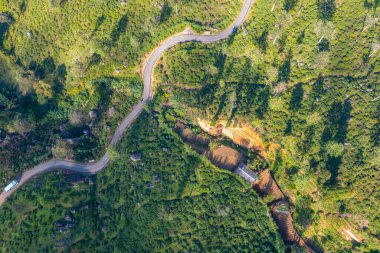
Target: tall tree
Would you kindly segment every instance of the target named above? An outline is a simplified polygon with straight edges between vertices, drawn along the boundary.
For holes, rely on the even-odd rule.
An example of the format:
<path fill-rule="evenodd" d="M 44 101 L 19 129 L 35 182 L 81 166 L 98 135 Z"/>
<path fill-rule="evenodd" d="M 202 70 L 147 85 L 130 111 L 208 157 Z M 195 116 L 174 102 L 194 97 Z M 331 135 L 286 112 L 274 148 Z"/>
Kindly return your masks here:
<path fill-rule="evenodd" d="M 333 17 L 336 11 L 336 9 L 335 0 L 317 0 L 317 4 L 318 12 L 319 17 L 324 21 L 331 20 Z"/>

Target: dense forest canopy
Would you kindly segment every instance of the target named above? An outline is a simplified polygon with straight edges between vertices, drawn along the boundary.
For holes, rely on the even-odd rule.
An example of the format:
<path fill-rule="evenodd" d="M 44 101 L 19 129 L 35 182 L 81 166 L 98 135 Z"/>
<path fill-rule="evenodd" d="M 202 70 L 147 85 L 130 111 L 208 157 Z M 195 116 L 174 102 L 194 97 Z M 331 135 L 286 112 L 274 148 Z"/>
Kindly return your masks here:
<path fill-rule="evenodd" d="M 329 252 L 354 249 L 360 251 L 379 250 L 380 217 L 377 211 L 379 206 L 379 170 L 380 92 L 379 81 L 380 63 L 378 43 L 380 32 L 377 22 L 380 12 L 376 2 L 319 0 L 315 1 L 283 1 L 257 1 L 253 9 L 253 15 L 232 39 L 216 45 L 205 45 L 193 44 L 180 46 L 167 53 L 160 64 L 156 78 L 158 85 L 164 86 L 169 103 L 180 109 L 195 122 L 200 118 L 214 121 L 227 120 L 232 124 L 251 124 L 267 142 L 280 144 L 286 152 L 279 155 L 270 168 L 293 205 L 292 209 L 297 227 L 305 237 L 311 239 L 319 248 Z M 344 237 L 347 229 L 365 238 L 365 242 L 353 244 Z"/>
<path fill-rule="evenodd" d="M 152 251 L 159 252 L 198 251 L 219 252 L 228 251 L 251 252 L 284 252 L 284 246 L 276 227 L 268 215 L 269 211 L 265 204 L 245 182 L 231 173 L 216 168 L 185 145 L 179 138 L 163 121 L 163 117 L 144 113 L 127 133 L 121 144 L 114 150 L 111 166 L 97 176 L 91 176 L 73 187 L 68 175 L 60 173 L 39 178 L 16 193 L 0 210 L 0 237 L 2 241 L 0 251 L 7 252 L 16 250 L 19 252 L 63 250 L 67 249 L 84 252 L 143 252 Z M 141 152 L 142 156 L 141 161 L 132 163 L 129 156 L 135 152 Z M 70 224 L 67 230 L 61 230 L 66 224 Z"/>

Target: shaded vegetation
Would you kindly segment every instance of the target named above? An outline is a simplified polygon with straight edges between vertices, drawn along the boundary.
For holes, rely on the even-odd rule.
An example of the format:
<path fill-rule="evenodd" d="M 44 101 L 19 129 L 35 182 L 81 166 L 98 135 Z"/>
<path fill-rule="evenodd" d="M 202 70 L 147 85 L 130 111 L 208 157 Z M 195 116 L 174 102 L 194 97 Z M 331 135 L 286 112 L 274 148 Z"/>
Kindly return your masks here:
<path fill-rule="evenodd" d="M 219 170 L 186 146 L 172 130 L 166 126 L 161 115 L 144 113 L 128 132 L 116 151 L 116 155 L 110 167 L 96 176 L 88 179 L 72 188 L 61 173 L 51 174 L 34 181 L 15 194 L 0 210 L 0 220 L 3 225 L 0 229 L 0 236 L 3 242 L 0 250 L 6 252 L 15 249 L 19 252 L 39 251 L 43 250 L 54 251 L 69 250 L 87 252 L 107 252 L 111 251 L 134 252 L 152 251 L 156 252 L 177 251 L 205 251 L 209 252 L 222 251 L 259 252 L 284 252 L 284 246 L 273 222 L 267 215 L 269 211 L 265 204 L 245 182 L 230 172 Z M 141 161 L 134 163 L 130 160 L 130 154 L 138 150 L 142 155 Z M 64 232 L 60 232 L 60 227 L 67 223 L 76 224 Z M 75 221 L 66 221 L 68 214 L 70 219 Z M 51 211 L 49 206 L 55 206 Z M 95 183 L 89 186 L 90 181 Z"/>

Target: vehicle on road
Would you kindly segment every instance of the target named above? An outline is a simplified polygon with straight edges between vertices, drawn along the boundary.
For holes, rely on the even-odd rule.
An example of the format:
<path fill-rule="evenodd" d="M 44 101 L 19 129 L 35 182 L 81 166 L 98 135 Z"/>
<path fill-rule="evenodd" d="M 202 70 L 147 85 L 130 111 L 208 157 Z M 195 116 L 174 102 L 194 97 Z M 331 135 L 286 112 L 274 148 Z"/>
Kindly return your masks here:
<path fill-rule="evenodd" d="M 14 180 L 3 189 L 7 192 L 10 191 L 13 187 L 17 185 L 19 182 L 18 180 Z"/>

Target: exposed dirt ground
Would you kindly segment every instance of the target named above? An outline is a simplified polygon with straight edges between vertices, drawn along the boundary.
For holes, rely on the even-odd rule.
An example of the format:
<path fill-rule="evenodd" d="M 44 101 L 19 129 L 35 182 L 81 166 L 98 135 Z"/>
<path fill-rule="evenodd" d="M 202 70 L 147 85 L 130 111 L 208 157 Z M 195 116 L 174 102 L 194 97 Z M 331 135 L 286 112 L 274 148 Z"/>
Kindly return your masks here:
<path fill-rule="evenodd" d="M 243 156 L 242 154 L 234 149 L 225 146 L 221 146 L 221 147 L 215 149 L 211 151 L 206 152 L 205 154 L 212 162 L 214 164 L 218 167 L 225 169 L 231 170 L 235 168 L 240 162 Z"/>
<path fill-rule="evenodd" d="M 253 187 L 256 191 L 262 195 L 272 195 L 274 199 L 272 200 L 275 201 L 285 199 L 285 197 L 281 191 L 277 184 L 273 178 L 269 170 L 270 169 L 266 169 L 260 173 L 258 179 L 254 182 Z"/>
<path fill-rule="evenodd" d="M 288 203 L 284 200 L 280 200 L 273 205 L 271 209 L 271 214 L 279 228 L 284 241 L 288 244 L 296 244 L 303 248 L 307 250 L 307 252 L 311 253 L 315 252 L 311 249 L 310 249 L 303 239 L 298 233 L 295 229 L 293 225 L 293 219 L 290 211 L 286 212 L 278 210 L 279 206 L 284 205 L 289 208 Z"/>
<path fill-rule="evenodd" d="M 260 137 L 254 130 L 254 129 L 247 125 L 237 126 L 227 126 L 227 121 L 218 121 L 215 126 L 211 126 L 211 121 L 206 120 L 202 120 L 198 118 L 198 123 L 201 128 L 210 135 L 217 136 L 223 135 L 230 139 L 235 143 L 239 145 L 248 149 L 252 149 L 259 153 L 263 157 L 267 157 L 265 150 L 264 144 Z"/>
<path fill-rule="evenodd" d="M 209 142 L 209 140 L 206 136 L 202 135 L 194 134 L 192 130 L 186 127 L 185 123 L 179 122 L 177 122 L 174 128 L 175 132 L 177 132 L 185 142 L 201 146 L 208 146 Z"/>

